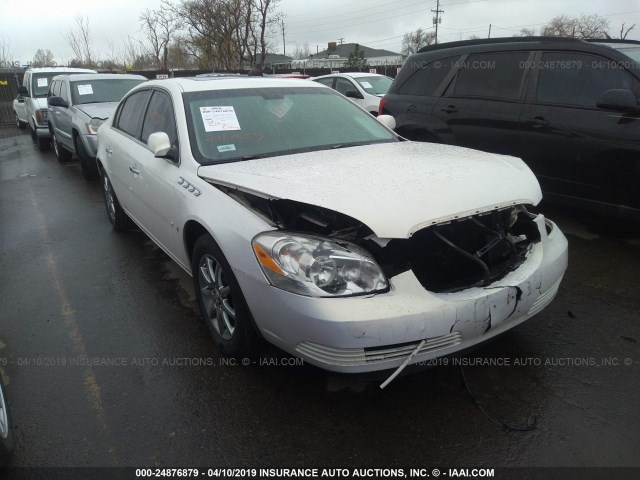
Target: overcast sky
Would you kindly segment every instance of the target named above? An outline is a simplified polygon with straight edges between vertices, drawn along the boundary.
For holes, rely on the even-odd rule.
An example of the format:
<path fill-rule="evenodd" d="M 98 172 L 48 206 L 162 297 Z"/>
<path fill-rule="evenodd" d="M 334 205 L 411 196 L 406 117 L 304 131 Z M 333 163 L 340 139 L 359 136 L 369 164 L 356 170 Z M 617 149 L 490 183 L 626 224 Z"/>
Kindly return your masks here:
<path fill-rule="evenodd" d="M 367 46 L 399 52 L 403 34 L 421 27 L 432 29 L 432 10 L 437 0 L 280 0 L 279 9 L 285 16 L 286 51 L 290 55 L 298 45 L 308 44 L 313 54 L 317 46 L 322 51 L 328 42 L 343 38 L 345 43 L 356 42 Z M 125 37 L 139 35 L 138 15 L 147 8 L 156 9 L 161 5 L 160 0 L 110 0 L 99 2 L 72 0 L 0 0 L 0 40 L 10 44 L 14 58 L 24 64 L 32 59 L 37 49 L 51 49 L 56 63 L 65 63 L 72 58 L 72 53 L 62 34 L 74 25 L 74 17 L 80 14 L 88 16 L 95 46 L 98 51 L 108 51 L 108 43 L 119 49 Z M 610 22 L 611 32 L 617 34 L 624 21 L 628 26 L 638 23 L 627 38 L 640 39 L 640 0 L 441 0 L 441 8 L 444 12 L 438 38 L 443 41 L 465 39 L 471 35 L 486 36 L 492 23 L 491 36 L 511 36 L 523 27 L 538 29 L 552 17 L 562 14 L 574 16 L 597 14 L 606 17 Z M 277 52 L 283 52 L 282 32 L 278 31 L 273 39 Z"/>

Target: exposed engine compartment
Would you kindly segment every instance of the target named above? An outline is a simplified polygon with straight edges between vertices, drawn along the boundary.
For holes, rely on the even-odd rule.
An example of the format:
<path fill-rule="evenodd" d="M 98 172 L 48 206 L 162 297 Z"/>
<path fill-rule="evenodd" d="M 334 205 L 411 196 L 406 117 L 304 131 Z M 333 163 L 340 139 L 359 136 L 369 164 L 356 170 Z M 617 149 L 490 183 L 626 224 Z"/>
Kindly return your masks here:
<path fill-rule="evenodd" d="M 388 279 L 411 269 L 425 289 L 434 292 L 453 292 L 476 286 L 487 286 L 505 276 L 523 263 L 533 244 L 540 241 L 540 233 L 534 220 L 535 216 L 527 211 L 524 206 L 517 206 L 489 212 L 455 220 L 445 224 L 430 226 L 418 231 L 410 239 L 380 239 L 364 224 L 349 216 L 316 206 L 290 200 L 272 199 L 220 185 L 214 185 L 219 189 L 279 229 L 322 235 L 353 243 L 370 252 Z"/>

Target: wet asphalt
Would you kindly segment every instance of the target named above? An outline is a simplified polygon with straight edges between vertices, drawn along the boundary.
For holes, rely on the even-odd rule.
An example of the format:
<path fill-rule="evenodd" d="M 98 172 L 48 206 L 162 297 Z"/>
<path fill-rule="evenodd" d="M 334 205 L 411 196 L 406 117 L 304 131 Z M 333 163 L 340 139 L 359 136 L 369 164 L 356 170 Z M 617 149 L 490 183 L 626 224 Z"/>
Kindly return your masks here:
<path fill-rule="evenodd" d="M 342 376 L 298 364 L 274 348 L 265 348 L 260 358 L 247 365 L 229 365 L 209 339 L 194 302 L 190 279 L 141 232 L 113 233 L 107 219 L 99 184 L 83 181 L 77 161 L 60 164 L 52 152 L 39 152 L 26 132 L 7 125 L 0 126 L 0 367 L 6 382 L 17 445 L 11 466 L 252 467 L 361 467 L 640 466 L 640 301 L 638 282 L 640 271 L 640 235 L 636 230 L 550 207 L 541 209 L 560 224 L 570 241 L 570 265 L 556 300 L 537 317 L 460 360 L 471 391 L 489 416 L 514 427 L 536 425 L 532 431 L 514 431 L 490 421 L 467 394 L 459 367 L 450 365 L 409 373 L 381 391 L 377 380 Z"/>

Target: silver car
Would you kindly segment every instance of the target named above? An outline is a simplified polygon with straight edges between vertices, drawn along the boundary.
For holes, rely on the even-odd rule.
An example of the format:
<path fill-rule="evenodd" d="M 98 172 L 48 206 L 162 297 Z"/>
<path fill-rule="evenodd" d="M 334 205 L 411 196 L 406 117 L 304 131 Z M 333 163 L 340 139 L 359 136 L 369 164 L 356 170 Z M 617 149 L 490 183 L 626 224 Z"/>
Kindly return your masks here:
<path fill-rule="evenodd" d="M 531 210 L 542 198 L 535 176 L 521 160 L 452 146 L 409 142 L 392 132 L 393 117 L 373 117 L 336 92 L 314 82 L 256 77 L 153 80 L 132 90 L 98 132 L 98 160 L 108 218 L 116 230 L 136 224 L 192 277 L 199 307 L 213 340 L 229 355 L 246 355 L 263 339 L 319 367 L 343 373 L 395 369 L 465 349 L 507 331 L 540 312 L 555 297 L 567 265 L 567 240 L 554 223 Z"/>
<path fill-rule="evenodd" d="M 47 96 L 49 129 L 55 153 L 59 161 L 69 161 L 74 153 L 78 156 L 84 178 L 88 180 L 96 180 L 98 176 L 95 160 L 97 149 L 96 133 L 99 127 L 112 113 L 118 103 L 129 90 L 147 80 L 144 76 L 125 74 L 65 74 L 52 77 Z"/>

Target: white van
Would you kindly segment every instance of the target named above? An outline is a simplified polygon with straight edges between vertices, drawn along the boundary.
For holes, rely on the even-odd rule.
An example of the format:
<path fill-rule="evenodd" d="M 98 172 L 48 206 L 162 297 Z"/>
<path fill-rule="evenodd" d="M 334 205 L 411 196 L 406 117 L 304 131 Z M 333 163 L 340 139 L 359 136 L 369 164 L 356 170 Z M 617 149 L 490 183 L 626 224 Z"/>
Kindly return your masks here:
<path fill-rule="evenodd" d="M 14 102 L 14 112 L 18 126 L 25 124 L 29 125 L 33 139 L 37 141 L 40 150 L 48 150 L 50 145 L 50 132 L 48 126 L 47 94 L 51 80 L 56 75 L 67 73 L 71 74 L 78 73 L 98 73 L 94 70 L 64 67 L 48 67 L 44 68 L 30 68 L 26 70 L 23 81 L 23 85 L 18 89 L 18 96 Z"/>

